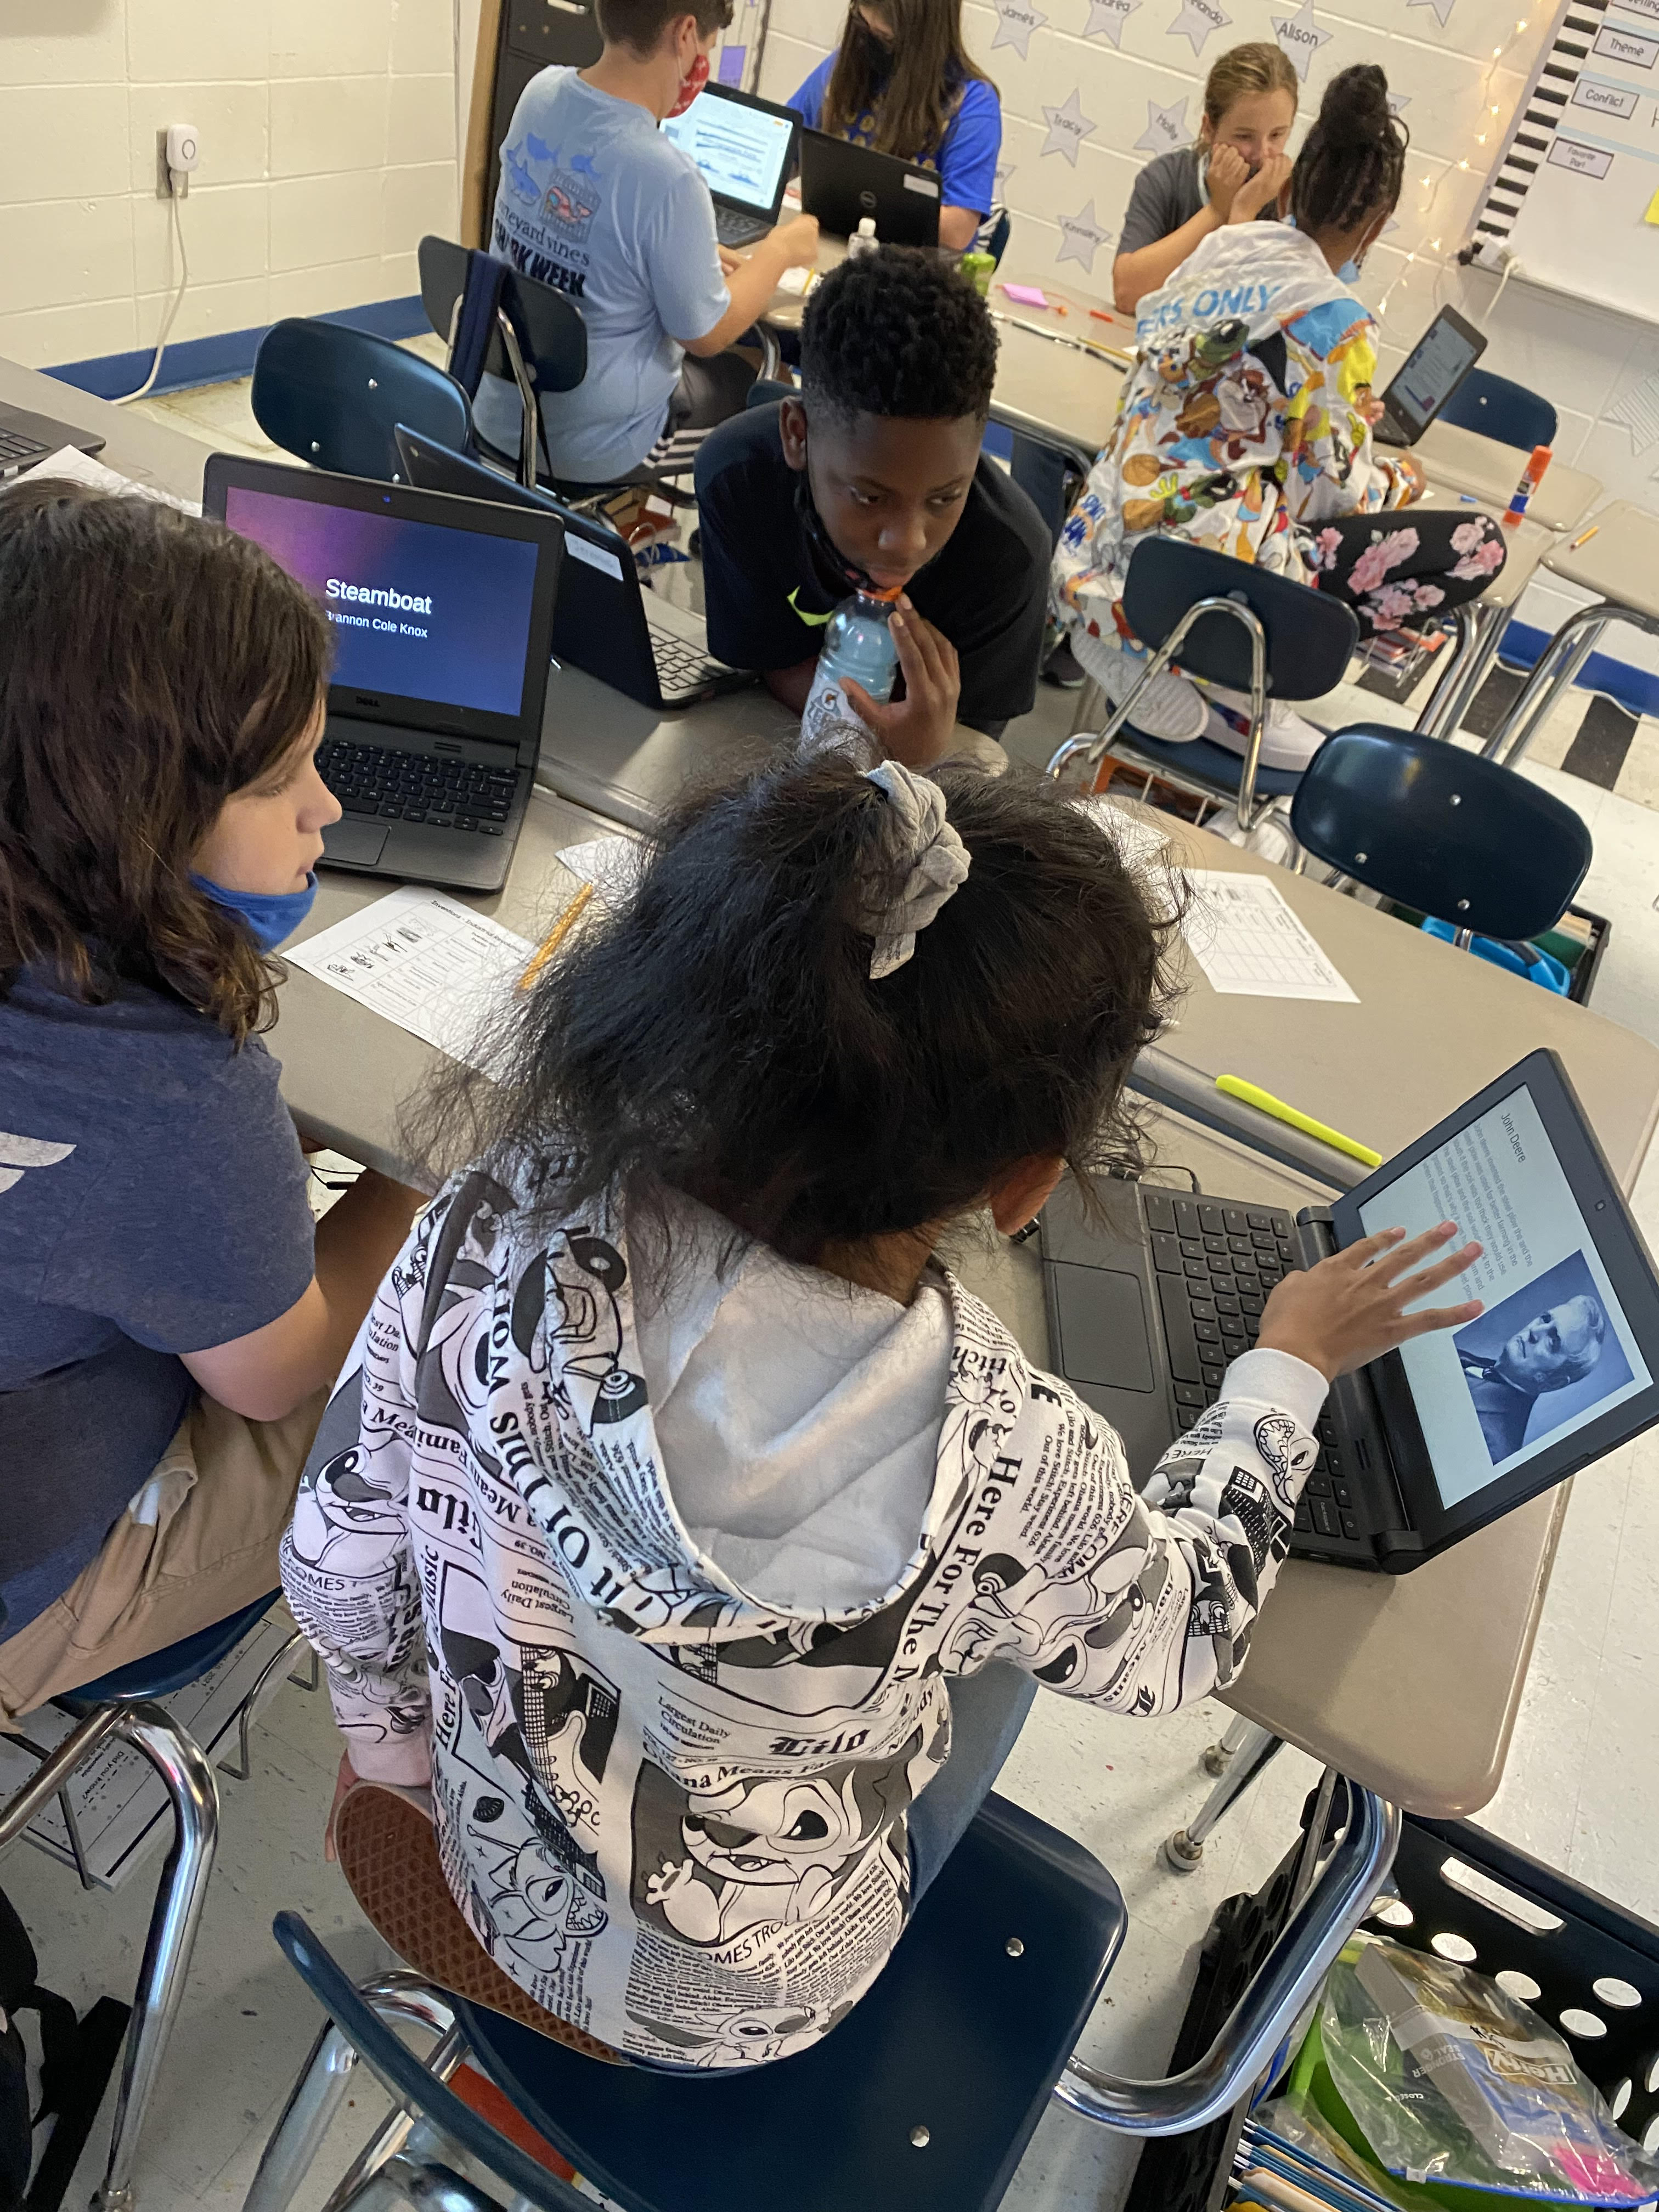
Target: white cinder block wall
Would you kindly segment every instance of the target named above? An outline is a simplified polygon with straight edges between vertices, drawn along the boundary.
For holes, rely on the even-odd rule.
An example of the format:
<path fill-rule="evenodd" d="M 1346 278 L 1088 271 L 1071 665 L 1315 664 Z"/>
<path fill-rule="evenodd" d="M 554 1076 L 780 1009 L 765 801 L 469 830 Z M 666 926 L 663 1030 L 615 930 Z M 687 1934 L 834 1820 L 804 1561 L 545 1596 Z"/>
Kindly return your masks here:
<path fill-rule="evenodd" d="M 457 216 L 455 0 L 0 0 L 0 355 L 38 367 L 87 359 L 150 344 L 177 276 L 167 204 L 155 197 L 155 131 L 173 121 L 193 122 L 201 131 L 202 162 L 180 210 L 192 279 L 173 335 L 180 340 L 407 295 L 417 290 L 414 250 L 428 229 L 454 234 Z"/>
<path fill-rule="evenodd" d="M 1613 418 L 1631 391 L 1659 375 L 1659 324 L 1606 313 L 1513 280 L 1492 314 L 1497 279 L 1455 268 L 1488 171 L 1553 14 L 1553 0 L 969 0 L 964 16 L 970 52 L 999 86 L 1004 113 L 1003 197 L 1015 220 L 1003 274 L 1109 301 L 1111 258 L 1134 175 L 1146 158 L 1196 134 L 1206 67 L 1231 43 L 1273 37 L 1275 20 L 1287 27 L 1282 43 L 1307 66 L 1303 117 L 1311 117 L 1329 76 L 1354 62 L 1374 60 L 1384 67 L 1413 143 L 1398 222 L 1370 257 L 1364 291 L 1374 306 L 1383 304 L 1384 366 L 1391 369 L 1441 303 L 1460 305 L 1491 337 L 1484 365 L 1546 393 L 1560 413 L 1556 455 L 1596 473 L 1610 491 L 1659 511 L 1659 448 Z M 845 13 L 838 0 L 774 0 L 759 91 L 785 100 L 837 39 Z M 1568 601 L 1536 586 L 1525 595 L 1521 618 L 1552 629 Z M 1622 658 L 1659 668 L 1659 653 L 1632 632 L 1617 631 L 1607 643 Z"/>

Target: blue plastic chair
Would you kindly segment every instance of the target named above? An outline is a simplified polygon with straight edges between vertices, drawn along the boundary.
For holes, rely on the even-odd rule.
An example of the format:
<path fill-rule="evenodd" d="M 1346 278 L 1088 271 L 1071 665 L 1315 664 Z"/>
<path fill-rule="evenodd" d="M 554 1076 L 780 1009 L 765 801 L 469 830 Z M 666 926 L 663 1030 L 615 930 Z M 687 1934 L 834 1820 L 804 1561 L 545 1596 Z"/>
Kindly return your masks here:
<path fill-rule="evenodd" d="M 377 336 L 315 319 L 286 319 L 271 326 L 257 351 L 251 393 L 251 406 L 260 428 L 273 443 L 322 469 L 380 481 L 403 481 L 394 434 L 399 422 L 462 453 L 472 451 L 471 411 L 465 392 L 447 374 L 421 356 Z"/>
<path fill-rule="evenodd" d="M 402 1972 L 358 1990 L 301 1920 L 285 1913 L 274 1924 L 278 1943 L 330 2015 L 263 2158 L 244 2212 L 288 2212 L 363 2058 L 403 2108 L 357 2158 L 329 2200 L 343 2209 L 406 2200 L 436 2212 L 489 2212 L 495 2200 L 456 2178 L 445 2148 L 453 2144 L 542 2212 L 575 2212 L 586 2201 L 492 2128 L 443 2084 L 469 2055 L 538 2133 L 625 2212 L 728 2212 L 732 2204 L 769 2203 L 806 2212 L 989 2212 L 1000 2200 L 1051 2094 L 1088 2118 L 1134 2133 L 1179 2133 L 1230 2111 L 1251 2087 L 1378 1892 L 1397 1841 L 1400 1816 L 1366 1791 L 1352 1790 L 1344 1835 L 1211 2051 L 1171 2081 L 1125 2082 L 1082 2064 L 1071 2055 L 1123 1939 L 1125 1911 L 1112 1878 L 1085 1849 L 993 1795 L 941 1869 L 880 1978 L 844 2021 L 811 2050 L 760 2068 L 680 2075 L 602 2064 Z M 440 2037 L 424 2068 L 386 2023 L 420 2019 Z"/>
<path fill-rule="evenodd" d="M 511 381 L 519 392 L 521 410 L 520 450 L 516 463 L 520 483 L 534 489 L 540 475 L 553 483 L 551 467 L 538 467 L 547 458 L 538 394 L 562 394 L 580 386 L 587 371 L 586 326 L 577 303 L 554 287 L 519 273 L 492 255 L 429 234 L 420 241 L 418 258 L 422 300 L 433 331 L 449 344 L 448 370 L 471 400 L 485 373 Z M 509 465 L 511 458 L 480 438 L 477 441 L 495 460 Z"/>
<path fill-rule="evenodd" d="M 1508 942 L 1524 942 L 1558 921 L 1583 882 L 1593 853 L 1590 834 L 1579 816 L 1559 799 L 1504 767 L 1439 740 L 1385 726 L 1360 724 L 1331 737 L 1304 773 L 1291 805 L 1291 827 L 1304 848 L 1348 878 L 1451 927 L 1455 942 L 1467 948 L 1474 933 Z"/>
<path fill-rule="evenodd" d="M 1443 408 L 1438 419 L 1528 452 L 1538 445 L 1553 445 L 1558 426 L 1557 410 L 1548 400 L 1518 383 L 1476 367 L 1468 372 Z"/>
<path fill-rule="evenodd" d="M 83 1887 L 91 1887 L 66 1787 L 75 1772 L 110 1738 L 122 1738 L 143 1753 L 163 1780 L 173 1808 L 174 1832 L 157 1889 L 128 2029 L 106 2173 L 94 2201 L 101 2212 L 131 2212 L 133 2172 L 139 2141 L 181 2001 L 216 1850 L 219 1800 L 214 1769 L 201 1745 L 155 1701 L 199 1677 L 225 1659 L 258 1624 L 280 1595 L 275 1590 L 236 1613 L 165 1650 L 82 1685 L 53 1702 L 80 1723 L 59 1745 L 49 1751 L 15 1729 L 8 1735 L 42 1759 L 32 1779 L 0 1809 L 0 1850 L 15 1840 L 54 1796 L 58 1798 Z M 272 1656 L 244 1704 L 241 1717 L 242 1778 L 246 1778 L 246 1714 L 264 1687 L 303 1640 L 295 1634 Z"/>
<path fill-rule="evenodd" d="M 1340 682 L 1358 641 L 1358 620 L 1345 604 L 1301 584 L 1173 536 L 1143 539 L 1131 558 L 1122 601 L 1124 618 L 1149 653 L 1139 679 L 1099 731 L 1073 735 L 1051 756 L 1046 772 L 1054 778 L 1079 757 L 1091 770 L 1108 752 L 1207 801 L 1235 805 L 1241 829 L 1251 828 L 1259 796 L 1284 797 L 1293 792 L 1303 772 L 1261 768 L 1259 755 L 1269 697 L 1297 702 L 1322 697 Z M 1243 756 L 1203 738 L 1183 744 L 1157 740 L 1133 727 L 1135 702 L 1145 684 L 1170 667 L 1250 695 L 1250 727 Z M 1098 687 L 1091 685 L 1079 710 L 1079 720 L 1100 711 Z"/>

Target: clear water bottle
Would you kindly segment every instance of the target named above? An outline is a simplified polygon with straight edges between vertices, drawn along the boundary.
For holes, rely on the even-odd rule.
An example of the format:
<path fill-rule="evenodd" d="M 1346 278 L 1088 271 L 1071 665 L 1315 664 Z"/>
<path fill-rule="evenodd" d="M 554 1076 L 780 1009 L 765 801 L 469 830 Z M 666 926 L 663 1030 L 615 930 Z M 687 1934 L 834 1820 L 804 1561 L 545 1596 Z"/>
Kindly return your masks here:
<path fill-rule="evenodd" d="M 844 694 L 844 680 L 854 678 L 878 703 L 890 699 L 896 679 L 899 657 L 889 623 L 901 589 L 888 591 L 860 590 L 843 602 L 830 618 L 802 720 L 802 747 L 807 750 L 854 748 L 874 738 Z"/>

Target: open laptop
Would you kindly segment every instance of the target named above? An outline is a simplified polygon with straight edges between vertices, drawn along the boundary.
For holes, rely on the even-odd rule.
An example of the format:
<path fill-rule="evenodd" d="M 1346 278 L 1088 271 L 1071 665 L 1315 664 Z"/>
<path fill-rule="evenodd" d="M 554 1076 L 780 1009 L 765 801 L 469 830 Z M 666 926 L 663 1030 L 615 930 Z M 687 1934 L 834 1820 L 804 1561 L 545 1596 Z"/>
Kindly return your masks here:
<path fill-rule="evenodd" d="M 496 891 L 505 881 L 530 793 L 542 735 L 553 616 L 564 541 L 556 518 L 363 479 L 215 454 L 206 463 L 203 511 L 260 544 L 320 601 L 335 630 L 336 657 L 319 768 L 345 815 L 325 831 L 325 862 L 363 872 L 475 891 Z"/>
<path fill-rule="evenodd" d="M 605 521 L 574 510 L 545 491 L 526 489 L 514 480 L 398 426 L 395 436 L 410 483 L 432 491 L 498 502 L 558 519 L 564 533 L 565 556 L 550 649 L 556 662 L 567 662 L 647 707 L 659 710 L 684 708 L 717 692 L 746 686 L 754 678 L 715 659 L 708 652 L 705 625 L 699 617 L 642 589 L 631 549 Z"/>
<path fill-rule="evenodd" d="M 0 483 L 3 483 L 68 446 L 91 456 L 101 452 L 106 441 L 97 434 L 85 432 L 55 419 L 0 402 Z"/>
<path fill-rule="evenodd" d="M 816 216 L 823 230 L 839 235 L 852 235 L 863 217 L 872 217 L 880 243 L 926 247 L 937 246 L 941 200 L 939 177 L 936 172 L 811 129 L 801 131 L 799 143 L 801 204 L 804 212 Z"/>
<path fill-rule="evenodd" d="M 1442 308 L 1382 394 L 1384 415 L 1372 434 L 1378 443 L 1403 447 L 1413 445 L 1441 412 L 1486 349 L 1486 337 L 1454 308 Z"/>
<path fill-rule="evenodd" d="M 1292 1553 L 1375 1571 L 1403 1573 L 1590 1463 L 1659 1418 L 1659 1279 L 1558 1057 L 1535 1050 L 1332 1206 L 1300 1212 L 1138 1185 L 1127 1194 L 1123 1224 L 1103 1231 L 1087 1223 L 1069 1182 L 1045 1207 L 1040 1226 L 1054 1365 L 1122 1435 L 1133 1478 L 1143 1484 L 1163 1451 L 1218 1398 L 1225 1363 L 1255 1343 L 1265 1297 L 1282 1275 L 1391 1226 L 1418 1234 L 1445 1218 L 1485 1246 L 1484 1258 L 1434 1302 L 1482 1297 L 1486 1311 L 1461 1329 L 1424 1334 L 1334 1385 L 1318 1428 L 1320 1454 L 1296 1515 Z"/>
<path fill-rule="evenodd" d="M 714 202 L 717 238 L 732 250 L 752 244 L 775 226 L 785 187 L 790 176 L 799 118 L 793 110 L 724 85 L 708 82 L 684 114 L 662 120 L 660 131 L 688 155 L 702 173 Z"/>

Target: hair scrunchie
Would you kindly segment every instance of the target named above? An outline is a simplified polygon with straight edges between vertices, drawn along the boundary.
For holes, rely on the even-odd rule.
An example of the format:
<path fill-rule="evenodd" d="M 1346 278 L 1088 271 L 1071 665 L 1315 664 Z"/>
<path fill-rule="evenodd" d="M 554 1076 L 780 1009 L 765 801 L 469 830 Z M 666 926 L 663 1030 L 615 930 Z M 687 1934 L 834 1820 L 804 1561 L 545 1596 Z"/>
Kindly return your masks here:
<path fill-rule="evenodd" d="M 914 954 L 917 933 L 928 926 L 969 874 L 969 855 L 958 833 L 947 819 L 945 794 L 933 781 L 916 775 L 896 761 L 887 760 L 864 773 L 885 799 L 881 877 L 883 900 L 893 875 L 903 872 L 899 894 L 878 908 L 868 903 L 857 925 L 875 939 L 868 975 L 872 981 L 882 979 L 908 963 Z"/>

